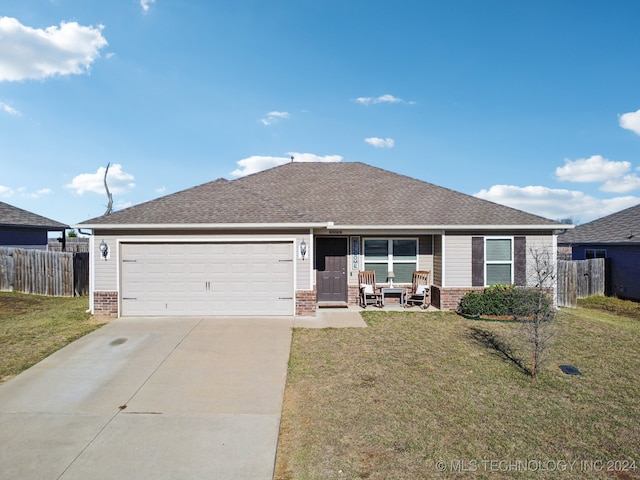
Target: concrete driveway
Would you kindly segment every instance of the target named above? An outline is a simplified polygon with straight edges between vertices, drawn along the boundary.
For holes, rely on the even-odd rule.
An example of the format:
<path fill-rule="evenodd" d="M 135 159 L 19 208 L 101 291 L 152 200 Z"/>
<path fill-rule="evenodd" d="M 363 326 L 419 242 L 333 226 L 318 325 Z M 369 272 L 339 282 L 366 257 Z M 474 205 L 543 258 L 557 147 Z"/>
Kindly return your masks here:
<path fill-rule="evenodd" d="M 129 318 L 116 320 L 66 347 L 0 387 L 0 479 L 42 480 L 161 479 L 272 479 L 290 346 L 293 318 Z"/>

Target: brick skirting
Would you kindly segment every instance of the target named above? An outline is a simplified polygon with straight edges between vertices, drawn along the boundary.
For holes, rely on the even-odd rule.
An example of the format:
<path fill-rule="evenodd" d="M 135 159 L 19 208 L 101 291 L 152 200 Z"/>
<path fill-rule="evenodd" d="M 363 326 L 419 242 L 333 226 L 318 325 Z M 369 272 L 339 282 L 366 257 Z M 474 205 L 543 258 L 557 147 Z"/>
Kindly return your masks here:
<path fill-rule="evenodd" d="M 353 304 L 355 305 L 359 304 L 359 290 L 357 285 L 349 285 L 348 288 L 348 304 Z"/>
<path fill-rule="evenodd" d="M 303 317 L 316 317 L 317 299 L 316 290 L 307 290 L 305 291 L 296 291 L 296 300 L 295 315 Z"/>
<path fill-rule="evenodd" d="M 118 292 L 103 292 L 94 292 L 94 315 L 99 316 L 118 317 Z M 317 304 L 315 290 L 309 291 L 296 291 L 296 316 L 315 316 Z"/>
<path fill-rule="evenodd" d="M 109 292 L 101 291 L 99 292 L 94 292 L 93 297 L 93 314 L 96 316 L 118 317 L 118 291 Z"/>
<path fill-rule="evenodd" d="M 437 308 L 444 311 L 449 310 L 457 310 L 461 299 L 468 291 L 482 291 L 485 287 L 448 288 L 442 288 L 435 285 L 431 287 L 431 303 Z"/>

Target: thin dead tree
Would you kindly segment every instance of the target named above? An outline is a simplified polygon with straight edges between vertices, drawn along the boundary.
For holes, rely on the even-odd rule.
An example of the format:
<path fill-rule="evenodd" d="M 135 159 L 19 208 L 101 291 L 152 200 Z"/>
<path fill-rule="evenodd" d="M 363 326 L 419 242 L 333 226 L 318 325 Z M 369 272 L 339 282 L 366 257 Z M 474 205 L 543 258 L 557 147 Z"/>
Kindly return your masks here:
<path fill-rule="evenodd" d="M 531 273 L 534 286 L 532 290 L 534 294 L 528 298 L 530 315 L 522 320 L 523 339 L 530 349 L 531 361 L 531 369 L 530 374 L 533 379 L 537 378 L 546 353 L 555 334 L 554 321 L 556 312 L 552 296 L 556 279 L 556 269 L 550 249 L 531 249 L 530 256 L 533 262 Z"/>
<path fill-rule="evenodd" d="M 109 215 L 111 213 L 113 204 L 113 200 L 112 195 L 108 187 L 107 180 L 107 176 L 109 169 L 110 165 L 110 161 L 107 165 L 104 175 L 104 184 L 106 192 L 108 197 L 108 201 L 107 208 L 103 216 Z"/>

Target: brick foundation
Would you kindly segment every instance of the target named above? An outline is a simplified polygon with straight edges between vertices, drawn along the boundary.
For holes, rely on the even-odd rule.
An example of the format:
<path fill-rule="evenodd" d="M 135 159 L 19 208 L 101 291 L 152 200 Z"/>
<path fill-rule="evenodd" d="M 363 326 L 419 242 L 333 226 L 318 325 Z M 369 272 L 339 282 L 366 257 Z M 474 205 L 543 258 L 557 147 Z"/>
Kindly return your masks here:
<path fill-rule="evenodd" d="M 437 308 L 444 311 L 451 310 L 456 311 L 461 299 L 468 291 L 480 291 L 484 290 L 484 287 L 449 288 L 442 288 L 435 285 L 431 287 L 431 303 Z"/>
<path fill-rule="evenodd" d="M 315 290 L 307 290 L 305 291 L 296 291 L 296 300 L 295 315 L 303 317 L 316 317 L 317 301 L 317 296 Z"/>
<path fill-rule="evenodd" d="M 118 317 L 118 292 L 114 291 L 110 292 L 99 291 L 101 292 L 94 292 L 93 297 L 93 314 L 96 316 Z"/>
<path fill-rule="evenodd" d="M 359 290 L 357 285 L 349 285 L 348 288 L 348 304 L 351 304 L 355 305 L 359 304 Z"/>

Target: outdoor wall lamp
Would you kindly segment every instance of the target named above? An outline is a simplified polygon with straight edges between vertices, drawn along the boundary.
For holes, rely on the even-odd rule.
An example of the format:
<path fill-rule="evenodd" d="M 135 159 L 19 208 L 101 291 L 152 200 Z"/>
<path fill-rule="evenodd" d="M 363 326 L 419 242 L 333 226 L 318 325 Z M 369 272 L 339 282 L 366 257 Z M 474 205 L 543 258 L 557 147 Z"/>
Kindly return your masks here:
<path fill-rule="evenodd" d="M 104 260 L 107 260 L 108 255 L 109 251 L 109 247 L 108 246 L 103 239 L 100 244 L 99 247 L 101 254 Z"/>
<path fill-rule="evenodd" d="M 303 261 L 307 253 L 307 247 L 306 243 L 304 239 L 302 239 L 302 240 L 299 247 L 300 249 L 300 254 Z"/>

